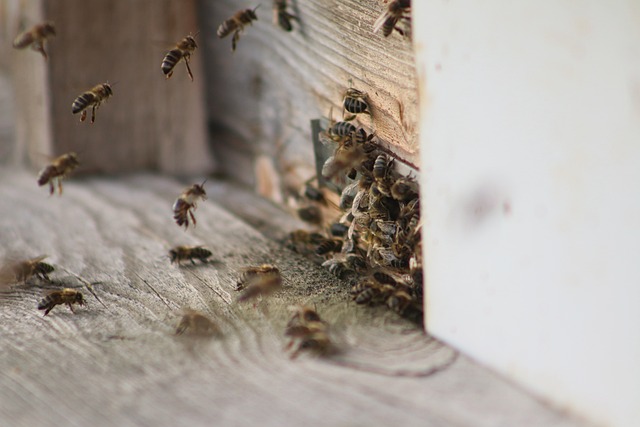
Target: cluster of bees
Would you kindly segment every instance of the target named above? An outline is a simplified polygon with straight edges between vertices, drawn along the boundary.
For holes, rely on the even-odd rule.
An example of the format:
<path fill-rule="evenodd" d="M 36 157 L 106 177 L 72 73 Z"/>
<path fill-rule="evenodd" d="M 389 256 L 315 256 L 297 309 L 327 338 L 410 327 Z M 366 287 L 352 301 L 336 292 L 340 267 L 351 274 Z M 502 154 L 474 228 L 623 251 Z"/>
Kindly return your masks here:
<path fill-rule="evenodd" d="M 343 98 L 344 110 L 351 114 L 331 126 L 325 136 L 329 144 L 335 145 L 334 155 L 324 164 L 323 173 L 324 178 L 341 182 L 349 181 L 342 191 L 339 206 L 343 211 L 342 218 L 329 226 L 326 234 L 298 231 L 291 234 L 290 243 L 300 250 L 300 245 L 313 248 L 313 253 L 322 259 L 322 264 L 338 277 L 352 282 L 352 292 L 355 302 L 361 304 L 384 304 L 401 314 L 411 311 L 421 311 L 422 290 L 418 186 L 413 178 L 401 176 L 394 170 L 394 160 L 389 158 L 374 141 L 374 135 L 353 124 L 358 115 L 371 115 L 366 93 L 350 87 Z M 284 333 L 289 340 L 286 347 L 292 359 L 304 351 L 322 355 L 330 354 L 333 349 L 327 323 L 321 319 L 316 310 L 304 305 L 290 306 L 292 314 Z M 284 280 L 278 267 L 268 264 L 245 268 L 241 273 L 236 287 L 239 303 L 267 297 L 281 288 Z M 0 268 L 0 285 L 20 283 L 28 284 L 32 279 L 53 283 L 49 276 L 55 269 L 43 256 L 6 264 Z M 394 30 L 404 36 L 409 35 L 410 21 L 409 12 L 410 0 L 393 0 L 375 22 L 373 31 L 389 36 Z M 62 180 L 81 164 L 76 153 L 70 152 L 56 158 L 39 173 L 37 180 L 39 186 L 49 185 L 49 194 L 63 193 Z M 197 226 L 195 211 L 199 202 L 207 199 L 204 183 L 187 187 L 173 203 L 173 219 L 179 227 Z M 91 108 L 91 124 L 95 123 L 97 109 L 114 94 L 109 82 L 99 84 L 76 97 L 72 104 L 72 114 L 80 114 L 80 121 L 84 123 Z M 178 63 L 183 60 L 190 80 L 194 79 L 189 63 L 191 56 L 197 48 L 196 34 L 185 37 L 166 53 L 161 63 L 161 70 L 167 79 L 171 78 Z M 204 313 L 186 309 L 174 333 L 201 336 L 217 335 L 221 330 Z M 47 59 L 45 45 L 56 32 L 54 23 L 47 22 L 37 25 L 16 37 L 13 47 L 20 49 L 30 47 Z M 246 26 L 257 20 L 257 8 L 240 10 L 219 25 L 216 36 L 223 38 L 232 35 L 232 51 L 236 50 L 238 41 Z M 48 292 L 36 306 L 47 316 L 56 305 L 67 305 L 73 313 L 73 305 L 85 305 L 84 295 L 74 288 L 67 287 Z M 180 266 L 185 262 L 207 264 L 213 252 L 202 246 L 177 246 L 169 250 L 169 261 Z M 322 191 L 308 184 L 305 189 L 305 197 L 312 202 L 297 212 L 304 220 L 317 225 L 322 224 L 322 215 L 316 204 L 326 203 Z M 300 20 L 288 11 L 287 0 L 273 0 L 273 22 L 285 31 L 293 31 L 292 22 Z M 89 282 L 82 280 L 92 292 Z"/>

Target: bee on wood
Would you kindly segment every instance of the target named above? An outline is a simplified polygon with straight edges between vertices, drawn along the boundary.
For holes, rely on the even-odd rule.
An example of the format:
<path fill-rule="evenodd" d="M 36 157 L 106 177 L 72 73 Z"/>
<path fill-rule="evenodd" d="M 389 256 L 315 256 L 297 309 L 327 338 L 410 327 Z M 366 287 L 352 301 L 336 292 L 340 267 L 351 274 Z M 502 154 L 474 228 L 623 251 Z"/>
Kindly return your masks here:
<path fill-rule="evenodd" d="M 356 271 L 348 266 L 347 262 L 344 259 L 332 258 L 323 262 L 322 266 L 328 269 L 329 272 L 338 278 L 342 280 L 346 280 L 356 275 Z"/>
<path fill-rule="evenodd" d="M 192 264 L 195 265 L 195 259 L 199 260 L 203 263 L 207 263 L 208 259 L 212 254 L 212 252 L 205 248 L 201 246 L 177 246 L 168 251 L 169 253 L 171 263 L 176 263 L 180 265 L 182 261 L 191 261 Z"/>
<path fill-rule="evenodd" d="M 236 12 L 233 16 L 224 21 L 217 29 L 217 36 L 220 38 L 224 38 L 233 32 L 232 43 L 232 51 L 236 51 L 236 46 L 242 32 L 246 24 L 252 24 L 252 21 L 257 20 L 256 10 L 260 5 L 253 9 L 247 9 Z"/>
<path fill-rule="evenodd" d="M 341 122 L 334 123 L 329 130 L 329 134 L 333 137 L 344 138 L 348 137 L 357 130 L 356 126 L 351 123 L 347 121 L 339 121 Z"/>
<path fill-rule="evenodd" d="M 285 31 L 291 32 L 293 28 L 291 21 L 299 19 L 295 16 L 287 12 L 287 0 L 274 0 L 273 5 L 273 22 Z"/>
<path fill-rule="evenodd" d="M 86 120 L 87 113 L 86 109 L 91 106 L 92 108 L 92 114 L 90 123 L 94 124 L 96 112 L 100 105 L 113 95 L 112 86 L 108 83 L 103 83 L 95 86 L 82 94 L 75 99 L 72 105 L 72 114 L 76 114 L 82 112 L 80 119 L 81 123 Z"/>
<path fill-rule="evenodd" d="M 285 244 L 288 249 L 306 256 L 310 254 L 315 247 L 325 239 L 320 233 L 298 229 L 290 233 L 285 240 Z"/>
<path fill-rule="evenodd" d="M 187 70 L 189 76 L 192 82 L 194 79 L 189 64 L 189 60 L 191 55 L 198 46 L 197 46 L 194 36 L 188 35 L 178 42 L 175 47 L 166 54 L 160 67 L 168 80 L 172 76 L 174 68 L 180 60 L 184 60 Z"/>
<path fill-rule="evenodd" d="M 38 304 L 38 310 L 45 310 L 44 315 L 45 316 L 57 305 L 67 304 L 70 310 L 74 312 L 72 305 L 75 304 L 84 305 L 83 295 L 78 291 L 69 288 L 65 288 L 61 290 L 50 291 Z"/>
<path fill-rule="evenodd" d="M 343 241 L 340 239 L 325 239 L 316 247 L 315 252 L 318 255 L 326 255 L 333 252 L 339 252 L 342 248 Z"/>
<path fill-rule="evenodd" d="M 76 153 L 72 152 L 60 156 L 53 160 L 51 164 L 48 165 L 40 171 L 38 178 L 38 185 L 42 186 L 49 183 L 50 195 L 54 194 L 56 185 L 57 184 L 59 195 L 62 195 L 63 189 L 62 184 L 62 180 L 80 164 Z"/>
<path fill-rule="evenodd" d="M 205 200 L 207 199 L 204 187 L 206 180 L 201 184 L 194 184 L 183 191 L 179 198 L 174 202 L 173 207 L 174 219 L 179 226 L 185 226 L 185 229 L 188 229 L 189 223 L 189 218 L 190 216 L 195 228 L 197 222 L 193 212 L 197 207 L 196 203 L 200 199 Z"/>
<path fill-rule="evenodd" d="M 319 207 L 312 205 L 302 207 L 297 210 L 297 214 L 299 218 L 308 223 L 317 225 L 321 224 L 322 220 L 322 215 L 321 211 Z"/>
<path fill-rule="evenodd" d="M 204 314 L 195 310 L 187 309 L 184 313 L 177 325 L 175 333 L 177 335 L 182 335 L 184 334 L 194 336 L 206 337 L 220 334 L 220 330 L 216 324 Z"/>
<path fill-rule="evenodd" d="M 353 120 L 357 114 L 366 114 L 371 116 L 371 114 L 368 103 L 364 100 L 367 96 L 366 92 L 361 91 L 353 88 L 349 88 L 346 92 L 343 99 L 343 108 L 348 112 L 354 114 L 343 119 L 347 122 Z"/>
<path fill-rule="evenodd" d="M 250 267 L 245 270 L 238 281 L 236 289 L 245 291 L 237 298 L 237 302 L 243 302 L 255 298 L 260 295 L 266 296 L 277 290 L 281 287 L 283 279 L 278 268 L 269 264 L 264 264 L 257 267 Z"/>
<path fill-rule="evenodd" d="M 21 261 L 11 262 L 0 268 L 0 284 L 19 283 L 25 283 L 34 276 L 46 281 L 49 282 L 51 281 L 48 275 L 54 271 L 54 266 L 42 261 L 47 258 L 47 255 L 42 255 L 37 257 Z"/>
<path fill-rule="evenodd" d="M 329 230 L 329 234 L 330 232 L 331 236 L 338 237 L 343 237 L 347 234 L 349 227 L 348 225 L 337 222 L 335 222 L 330 225 Z"/>
<path fill-rule="evenodd" d="M 54 22 L 45 22 L 34 26 L 28 30 L 18 35 L 13 42 L 13 47 L 17 49 L 23 49 L 29 47 L 33 50 L 41 53 L 46 61 L 49 57 L 44 49 L 44 45 L 48 38 L 56 35 Z"/>
<path fill-rule="evenodd" d="M 410 23 L 411 18 L 410 17 L 409 10 L 411 6 L 411 0 L 393 0 L 387 5 L 387 10 L 382 13 L 375 22 L 373 28 L 373 32 L 376 33 L 382 29 L 382 33 L 384 37 L 388 37 L 394 30 L 403 36 L 406 36 L 406 30 L 398 27 L 398 23 L 402 20 L 406 23 Z"/>
<path fill-rule="evenodd" d="M 413 299 L 409 293 L 404 290 L 396 290 L 388 296 L 385 302 L 387 307 L 399 314 L 402 315 L 405 311 L 411 304 L 413 301 Z"/>

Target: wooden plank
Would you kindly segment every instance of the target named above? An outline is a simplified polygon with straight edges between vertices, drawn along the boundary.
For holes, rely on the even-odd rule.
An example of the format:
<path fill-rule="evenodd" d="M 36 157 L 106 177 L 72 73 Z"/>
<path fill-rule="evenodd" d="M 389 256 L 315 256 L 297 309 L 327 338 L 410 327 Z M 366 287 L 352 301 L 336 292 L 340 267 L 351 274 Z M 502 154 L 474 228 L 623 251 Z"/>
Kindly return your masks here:
<path fill-rule="evenodd" d="M 98 0 L 61 0 L 45 4 L 44 18 L 56 22 L 57 35 L 51 43 L 46 79 L 51 85 L 49 117 L 52 123 L 52 146 L 44 154 L 58 154 L 72 150 L 77 151 L 85 164 L 84 172 L 112 173 L 145 169 L 184 174 L 210 171 L 212 159 L 207 147 L 202 94 L 205 80 L 197 52 L 191 64 L 196 81 L 190 82 L 183 65 L 179 64 L 172 79 L 166 82 L 160 68 L 164 55 L 181 38 L 196 31 L 195 1 L 117 0 L 106 2 Z M 75 98 L 95 85 L 107 81 L 113 84 L 114 96 L 98 110 L 96 124 L 80 123 L 78 117 L 71 114 L 71 105 Z M 30 92 L 27 79 L 16 80 L 16 91 Z M 17 76 L 30 71 L 27 66 L 15 69 Z M 30 127 L 41 126 L 37 120 L 29 120 Z M 35 61 L 43 62 L 37 55 L 29 55 Z M 34 138 L 31 144 L 40 144 L 40 138 Z M 24 98 L 33 103 L 33 95 Z"/>
<path fill-rule="evenodd" d="M 300 24 L 289 34 L 272 24 L 270 2 L 257 9 L 258 21 L 246 29 L 239 42 L 236 53 L 230 53 L 230 39 L 218 39 L 215 32 L 218 25 L 237 10 L 251 5 L 226 0 L 199 3 L 203 43 L 206 52 L 205 68 L 210 79 L 207 86 L 208 118 L 216 152 L 227 160 L 220 165 L 223 171 L 250 184 L 256 184 L 251 163 L 247 164 L 245 159 L 265 155 L 273 159 L 281 174 L 298 175 L 298 182 L 313 175 L 313 156 L 309 121 L 327 115 L 333 106 L 333 119 L 341 119 L 342 98 L 351 78 L 355 87 L 368 93 L 373 115 L 373 123 L 365 115 L 362 124 L 373 128 L 381 139 L 388 142 L 395 152 L 417 164 L 417 83 L 412 46 L 410 42 L 395 34 L 387 38 L 372 34 L 373 23 L 386 6 L 379 0 L 299 0 L 292 3 L 290 10 L 300 18 Z"/>
<path fill-rule="evenodd" d="M 49 254 L 51 261 L 91 281 L 105 308 L 87 293 L 88 303 L 73 314 L 65 307 L 56 307 L 46 318 L 35 308 L 43 290 L 37 287 L 21 287 L 0 299 L 0 425 L 152 425 L 157 426 L 190 425 L 334 425 L 479 426 L 512 425 L 568 427 L 586 425 L 548 407 L 444 345 L 423 335 L 422 331 L 386 310 L 369 309 L 350 303 L 344 283 L 269 240 L 210 200 L 197 209 L 198 227 L 183 231 L 171 219 L 171 204 L 184 185 L 169 179 L 144 174 L 126 179 L 89 179 L 65 182 L 64 196 L 49 197 L 46 189 L 36 187 L 34 174 L 3 169 L 0 173 L 0 256 Z M 315 303 L 320 314 L 331 323 L 334 340 L 342 352 L 333 358 L 317 359 L 303 356 L 292 362 L 285 353 L 282 332 L 287 316 L 286 307 L 293 302 Z M 234 287 L 240 267 L 263 262 L 275 263 L 283 272 L 286 282 L 284 290 L 259 307 L 236 305 Z M 190 339 L 172 334 L 181 309 L 188 307 L 206 312 L 223 330 L 222 338 Z M 178 268 L 167 261 L 166 250 L 174 244 L 206 244 L 218 262 L 207 266 Z M 72 286 L 80 285 L 71 275 L 58 271 L 51 277 Z"/>

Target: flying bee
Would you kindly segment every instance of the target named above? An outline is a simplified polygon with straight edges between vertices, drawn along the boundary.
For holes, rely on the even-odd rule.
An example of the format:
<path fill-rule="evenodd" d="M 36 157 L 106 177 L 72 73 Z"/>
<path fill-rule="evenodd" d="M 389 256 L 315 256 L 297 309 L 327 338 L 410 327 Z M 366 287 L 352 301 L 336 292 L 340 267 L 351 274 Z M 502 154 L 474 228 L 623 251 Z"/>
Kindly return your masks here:
<path fill-rule="evenodd" d="M 260 5 L 253 9 L 247 9 L 236 12 L 233 16 L 225 20 L 217 29 L 217 36 L 220 38 L 224 38 L 233 32 L 232 43 L 232 51 L 236 51 L 236 46 L 242 32 L 246 24 L 252 24 L 252 21 L 257 20 L 256 10 Z"/>
<path fill-rule="evenodd" d="M 315 252 L 318 255 L 326 255 L 332 252 L 339 252 L 342 248 L 343 241 L 340 239 L 325 239 L 316 247 Z"/>
<path fill-rule="evenodd" d="M 56 185 L 57 184 L 59 195 L 62 195 L 63 190 L 62 185 L 62 180 L 80 164 L 76 153 L 70 152 L 54 159 L 51 164 L 48 165 L 40 171 L 38 178 L 38 185 L 42 186 L 49 183 L 50 195 L 54 194 Z"/>
<path fill-rule="evenodd" d="M 248 267 L 241 276 L 236 289 L 240 290 L 245 289 L 243 293 L 238 297 L 237 301 L 241 302 L 249 300 L 261 295 L 267 295 L 275 291 L 281 287 L 283 279 L 278 268 L 269 264 L 264 264 L 257 267 Z"/>
<path fill-rule="evenodd" d="M 291 337 L 291 340 L 285 349 L 289 349 L 297 343 L 294 349 L 290 355 L 290 359 L 294 359 L 298 357 L 300 353 L 304 351 L 311 352 L 319 356 L 326 356 L 333 350 L 332 343 L 329 336 L 327 326 L 324 322 L 318 321 L 313 321 L 306 324 L 293 327 L 288 327 L 286 331 L 287 335 Z"/>
<path fill-rule="evenodd" d="M 394 0 L 387 5 L 387 10 L 382 13 L 375 22 L 373 28 L 373 32 L 376 33 L 381 29 L 384 37 L 388 37 L 394 30 L 403 36 L 405 35 L 406 31 L 398 27 L 398 24 L 401 20 L 409 24 L 411 19 L 409 14 L 409 10 L 411 6 L 411 0 Z"/>
<path fill-rule="evenodd" d="M 72 304 L 84 305 L 84 301 L 83 296 L 80 292 L 70 288 L 66 288 L 49 292 L 39 303 L 37 308 L 40 310 L 45 310 L 44 315 L 45 316 L 57 305 L 67 304 L 70 310 L 74 312 Z"/>
<path fill-rule="evenodd" d="M 17 49 L 23 49 L 29 47 L 33 50 L 41 53 L 46 61 L 48 58 L 47 54 L 44 49 L 44 45 L 48 38 L 56 34 L 55 27 L 53 22 L 45 22 L 34 26 L 28 30 L 18 35 L 14 40 L 13 47 Z"/>
<path fill-rule="evenodd" d="M 177 246 L 168 251 L 169 253 L 171 263 L 176 263 L 180 265 L 182 261 L 190 260 L 193 265 L 195 265 L 195 259 L 202 261 L 200 262 L 205 263 L 209 260 L 208 259 L 212 254 L 212 252 L 205 248 L 201 246 Z"/>
<path fill-rule="evenodd" d="M 294 15 L 287 12 L 287 0 L 274 0 L 273 5 L 273 20 L 274 24 L 280 26 L 284 31 L 291 32 L 293 28 L 291 21 L 299 19 Z"/>
<path fill-rule="evenodd" d="M 354 144 L 342 145 L 336 148 L 334 155 L 328 158 L 323 165 L 321 173 L 324 178 L 331 179 L 335 177 L 342 172 L 349 172 L 358 168 L 367 155 L 362 149 L 361 147 Z"/>
<path fill-rule="evenodd" d="M 174 68 L 180 60 L 184 60 L 187 70 L 189 76 L 192 82 L 194 79 L 189 64 L 189 60 L 191 55 L 198 46 L 197 46 L 194 36 L 188 35 L 178 42 L 175 47 L 166 54 L 160 67 L 168 80 L 172 76 Z"/>
<path fill-rule="evenodd" d="M 200 199 L 205 200 L 207 199 L 204 187 L 206 180 L 201 184 L 194 184 L 183 191 L 183 192 L 173 204 L 174 219 L 179 226 L 185 225 L 185 229 L 188 229 L 189 223 L 189 215 L 195 228 L 197 222 L 193 212 L 197 207 L 196 203 Z"/>
<path fill-rule="evenodd" d="M 184 313 L 177 325 L 175 333 L 177 335 L 187 334 L 193 336 L 199 336 L 203 337 L 216 335 L 220 334 L 220 330 L 214 322 L 205 315 L 195 310 L 187 309 Z"/>
<path fill-rule="evenodd" d="M 304 188 L 303 195 L 307 199 L 326 205 L 327 202 L 321 190 L 307 183 Z"/>
<path fill-rule="evenodd" d="M 49 282 L 51 281 L 48 274 L 54 272 L 54 267 L 51 265 L 41 261 L 47 258 L 47 255 L 42 255 L 37 257 L 21 261 L 12 262 L 0 268 L 0 284 L 19 283 L 23 282 L 25 283 L 34 276 Z"/>
<path fill-rule="evenodd" d="M 98 109 L 102 102 L 104 102 L 113 95 L 112 86 L 108 83 L 103 83 L 95 86 L 82 94 L 75 99 L 72 105 L 72 114 L 76 114 L 82 112 L 80 119 L 81 123 L 86 120 L 87 113 L 86 109 L 91 106 L 92 110 L 91 123 L 93 124 L 95 121 L 96 110 Z"/>
<path fill-rule="evenodd" d="M 350 121 L 356 118 L 356 114 L 366 114 L 371 116 L 371 114 L 368 103 L 364 100 L 367 96 L 366 92 L 361 91 L 353 88 L 348 88 L 343 99 L 343 108 L 348 112 L 354 114 L 343 119 L 346 121 Z"/>
<path fill-rule="evenodd" d="M 308 306 L 299 304 L 297 305 L 288 306 L 288 310 L 292 312 L 292 316 L 288 322 L 287 327 L 293 326 L 299 324 L 304 324 L 315 321 L 322 322 L 322 321 L 316 310 Z M 287 335 L 286 330 L 284 335 Z"/>

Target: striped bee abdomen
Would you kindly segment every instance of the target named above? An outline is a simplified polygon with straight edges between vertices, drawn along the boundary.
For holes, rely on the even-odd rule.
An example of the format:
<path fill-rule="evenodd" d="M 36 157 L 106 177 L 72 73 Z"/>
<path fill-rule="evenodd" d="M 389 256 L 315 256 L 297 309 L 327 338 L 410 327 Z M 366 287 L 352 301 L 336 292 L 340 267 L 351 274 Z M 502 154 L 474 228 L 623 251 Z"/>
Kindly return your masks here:
<path fill-rule="evenodd" d="M 75 114 L 82 111 L 90 105 L 95 101 L 95 95 L 91 92 L 86 92 L 76 98 L 72 105 L 72 113 Z"/>

